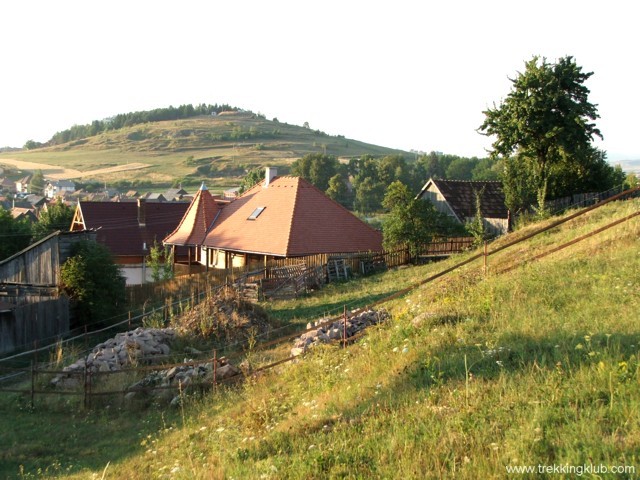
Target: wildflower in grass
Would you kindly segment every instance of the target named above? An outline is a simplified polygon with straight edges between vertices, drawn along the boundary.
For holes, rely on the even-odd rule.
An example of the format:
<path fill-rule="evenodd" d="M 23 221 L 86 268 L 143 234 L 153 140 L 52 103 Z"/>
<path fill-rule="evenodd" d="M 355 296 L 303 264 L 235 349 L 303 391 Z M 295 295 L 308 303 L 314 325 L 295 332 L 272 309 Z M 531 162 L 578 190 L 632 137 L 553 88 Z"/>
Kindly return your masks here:
<path fill-rule="evenodd" d="M 582 343 L 578 343 L 575 347 L 575 350 L 580 350 L 584 349 L 584 347 Z"/>
<path fill-rule="evenodd" d="M 502 368 L 504 366 L 502 361 L 498 360 L 497 359 L 496 363 L 498 366 Z"/>

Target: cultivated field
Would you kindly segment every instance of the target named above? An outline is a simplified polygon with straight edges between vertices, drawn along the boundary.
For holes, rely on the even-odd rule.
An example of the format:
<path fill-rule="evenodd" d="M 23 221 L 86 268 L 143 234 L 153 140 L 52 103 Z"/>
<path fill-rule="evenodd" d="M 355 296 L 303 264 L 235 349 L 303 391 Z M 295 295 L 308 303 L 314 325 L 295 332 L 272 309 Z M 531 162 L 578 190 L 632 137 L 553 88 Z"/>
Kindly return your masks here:
<path fill-rule="evenodd" d="M 379 156 L 401 153 L 412 159 L 409 153 L 364 143 L 338 136 L 331 136 L 319 131 L 269 120 L 250 113 L 227 113 L 219 115 L 135 125 L 62 145 L 26 151 L 0 153 L 0 164 L 23 165 L 22 169 L 29 170 L 36 164 L 40 164 L 44 174 L 56 178 L 81 178 L 85 181 L 94 180 L 102 183 L 133 179 L 130 171 L 136 169 L 135 179 L 165 185 L 179 179 L 188 184 L 199 184 L 202 180 L 212 187 L 238 185 L 249 169 L 257 167 L 276 166 L 285 174 L 293 161 L 309 153 L 327 153 L 343 159 L 368 154 Z"/>

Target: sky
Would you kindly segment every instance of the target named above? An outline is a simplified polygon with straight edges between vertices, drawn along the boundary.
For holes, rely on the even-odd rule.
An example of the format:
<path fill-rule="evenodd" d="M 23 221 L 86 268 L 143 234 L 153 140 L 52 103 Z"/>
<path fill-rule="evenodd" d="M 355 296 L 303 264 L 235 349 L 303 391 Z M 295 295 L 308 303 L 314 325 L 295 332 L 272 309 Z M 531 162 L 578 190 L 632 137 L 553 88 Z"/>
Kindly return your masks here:
<path fill-rule="evenodd" d="M 504 99 L 511 89 L 511 81 L 534 55 L 553 61 L 570 54 L 586 72 L 595 72 L 586 85 L 601 117 L 596 122 L 605 139 L 595 144 L 608 152 L 609 160 L 640 159 L 635 117 L 640 109 L 640 97 L 634 85 L 640 76 L 636 14 L 633 1 L 541 0 L 534 2 L 475 0 L 316 1 L 246 0 L 241 2 L 213 0 L 152 1 L 21 0 L 0 3 L 0 146 L 20 147 L 29 139 L 46 142 L 55 132 L 117 114 L 190 103 L 229 104 L 293 124 L 308 122 L 311 128 L 379 145 L 406 150 L 435 151 L 464 156 L 486 156 L 492 140 L 476 132 L 484 118 L 483 111 Z"/>

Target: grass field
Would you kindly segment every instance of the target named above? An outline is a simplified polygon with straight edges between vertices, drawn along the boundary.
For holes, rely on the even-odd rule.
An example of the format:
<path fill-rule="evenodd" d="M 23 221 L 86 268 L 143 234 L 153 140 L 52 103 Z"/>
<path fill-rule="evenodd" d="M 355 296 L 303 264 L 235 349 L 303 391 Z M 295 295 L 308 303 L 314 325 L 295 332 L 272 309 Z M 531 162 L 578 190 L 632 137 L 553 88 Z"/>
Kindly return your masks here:
<path fill-rule="evenodd" d="M 63 404 L 31 411 L 17 397 L 0 398 L 0 475 L 10 478 L 155 478 L 198 479 L 221 478 L 507 478 L 508 468 L 525 466 L 565 468 L 564 475 L 525 473 L 517 478 L 575 478 L 577 466 L 622 467 L 625 474 L 601 478 L 637 478 L 640 471 L 640 374 L 638 369 L 640 292 L 640 223 L 638 217 L 535 262 L 523 261 L 638 210 L 640 200 L 614 203 L 490 257 L 486 277 L 479 260 L 385 305 L 392 314 L 392 321 L 371 329 L 365 337 L 344 350 L 337 345 L 318 348 L 295 363 L 284 364 L 239 386 L 222 389 L 216 394 L 188 397 L 178 410 L 119 410 L 115 408 L 72 413 Z M 268 308 L 275 318 L 304 320 L 347 304 L 375 301 L 465 258 L 464 254 L 440 263 L 395 270 L 364 279 L 331 286 L 304 300 L 272 303 Z M 538 226 L 534 224 L 511 235 L 522 236 Z"/>
<path fill-rule="evenodd" d="M 124 167 L 134 164 L 144 164 L 148 167 L 135 172 L 135 178 L 166 185 L 177 179 L 183 179 L 188 183 L 196 184 L 204 180 L 213 187 L 237 185 L 248 169 L 266 166 L 281 167 L 285 173 L 292 162 L 308 153 L 325 153 L 345 158 L 369 154 L 380 156 L 401 152 L 411 158 L 408 153 L 337 136 L 330 136 L 318 131 L 265 119 L 250 113 L 228 113 L 214 117 L 202 117 L 137 125 L 57 146 L 26 151 L 0 153 L 0 164 L 9 165 L 8 160 L 46 164 L 60 179 L 66 175 L 58 171 L 60 167 L 69 169 L 68 178 L 80 178 L 84 181 L 110 182 L 131 179 L 132 173 Z M 100 172 L 107 167 L 110 171 Z"/>

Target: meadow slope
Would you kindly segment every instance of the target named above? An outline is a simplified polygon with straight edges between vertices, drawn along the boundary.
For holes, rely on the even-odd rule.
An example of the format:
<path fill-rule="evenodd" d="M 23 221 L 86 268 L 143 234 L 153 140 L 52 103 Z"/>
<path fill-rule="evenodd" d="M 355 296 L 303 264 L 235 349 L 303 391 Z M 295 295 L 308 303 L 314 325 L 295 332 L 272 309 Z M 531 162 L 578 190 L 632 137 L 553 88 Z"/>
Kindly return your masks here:
<path fill-rule="evenodd" d="M 484 275 L 480 260 L 385 304 L 392 314 L 392 321 L 369 330 L 365 337 L 344 349 L 337 345 L 317 348 L 294 363 L 284 364 L 242 384 L 202 396 L 187 397 L 178 411 L 102 411 L 70 417 L 78 429 L 69 438 L 55 435 L 57 455 L 49 451 L 48 464 L 39 464 L 16 444 L 9 449 L 15 457 L 5 457 L 17 473 L 20 463 L 26 466 L 22 476 L 37 475 L 68 478 L 195 479 L 224 478 L 508 478 L 508 468 L 524 466 L 599 466 L 627 468 L 623 478 L 637 478 L 640 471 L 640 376 L 638 366 L 640 343 L 640 221 L 636 218 L 535 262 L 522 261 L 640 209 L 639 199 L 608 205 L 489 258 L 488 275 Z M 365 293 L 374 296 L 392 292 L 463 259 L 464 255 L 440 263 L 392 271 L 327 289 L 300 301 L 271 304 L 271 314 L 289 316 L 322 308 L 322 303 L 349 304 Z M 16 430 L 37 416 L 53 426 L 65 416 L 44 411 L 11 414 Z M 23 433 L 24 449 L 34 448 L 36 442 Z M 528 233 L 535 225 L 511 234 L 511 238 Z M 517 478 L 545 478 L 536 471 Z"/>

